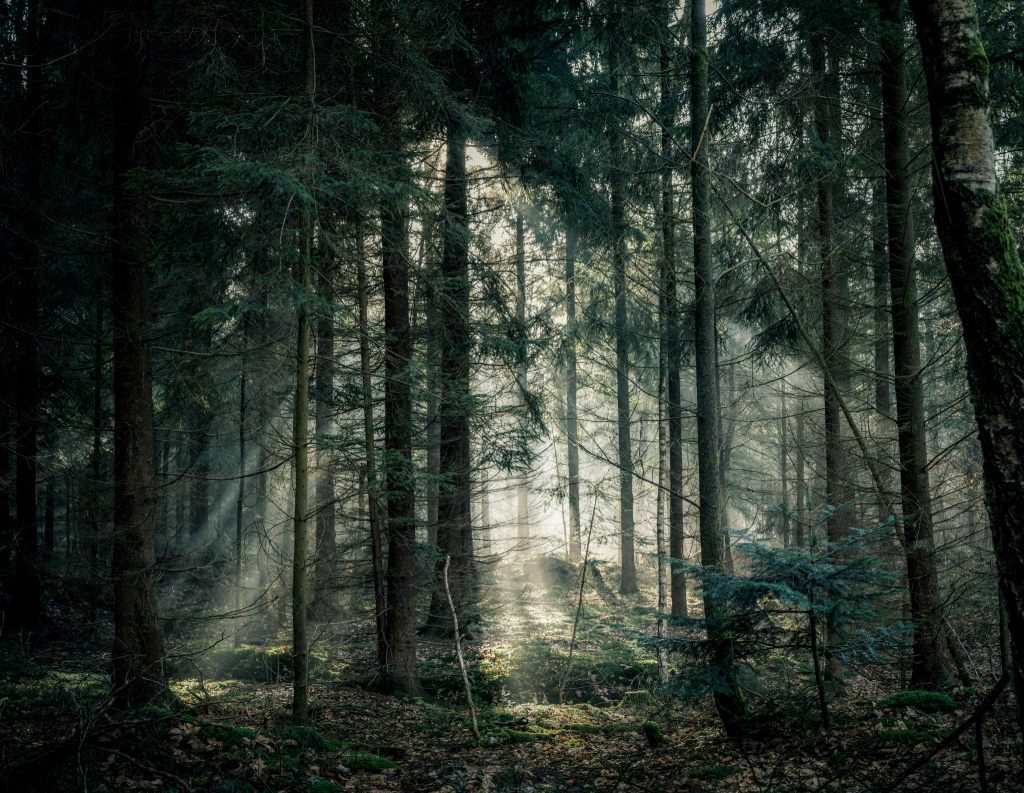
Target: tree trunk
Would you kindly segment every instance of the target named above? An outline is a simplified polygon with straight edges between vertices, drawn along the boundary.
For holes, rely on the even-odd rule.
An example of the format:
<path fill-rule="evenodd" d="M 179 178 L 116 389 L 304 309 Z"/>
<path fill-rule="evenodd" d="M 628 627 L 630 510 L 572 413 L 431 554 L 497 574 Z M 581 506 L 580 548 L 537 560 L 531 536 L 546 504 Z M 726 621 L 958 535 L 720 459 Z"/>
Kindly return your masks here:
<path fill-rule="evenodd" d="M 684 504 L 683 495 L 683 452 L 681 378 L 681 322 L 677 291 L 677 275 L 674 196 L 673 180 L 675 169 L 672 131 L 675 119 L 674 96 L 671 80 L 672 61 L 669 42 L 663 41 L 660 50 L 660 92 L 662 133 L 661 137 L 662 175 L 662 261 L 665 302 L 665 362 L 667 383 L 668 453 L 668 511 L 670 570 L 671 612 L 673 617 L 688 617 L 687 577 L 681 563 L 685 554 Z"/>
<path fill-rule="evenodd" d="M 365 459 L 365 486 L 367 499 L 374 597 L 374 608 L 378 674 L 382 674 L 387 664 L 386 616 L 387 612 L 383 563 L 383 551 L 380 520 L 381 513 L 378 499 L 376 453 L 376 430 L 373 405 L 372 366 L 370 354 L 368 306 L 369 290 L 361 226 L 356 226 L 356 257 L 359 327 L 360 372 L 361 378 Z"/>
<path fill-rule="evenodd" d="M 55 492 L 52 472 L 47 478 L 46 483 L 44 501 L 44 553 L 46 557 L 51 557 L 53 553 L 54 549 L 55 511 Z"/>
<path fill-rule="evenodd" d="M 303 214 L 301 248 L 296 269 L 297 300 L 295 394 L 292 450 L 294 461 L 293 549 L 292 558 L 293 722 L 302 724 L 308 720 L 308 687 L 307 582 L 308 524 L 308 449 L 310 334 L 309 303 L 312 293 L 311 275 L 314 239 L 314 224 L 313 207 L 305 206 Z M 314 29 L 314 0 L 306 0 L 304 6 L 304 98 L 308 112 L 304 145 L 307 156 L 311 158 L 315 155 L 316 137 L 316 75 Z M 311 172 L 309 190 L 313 189 Z"/>
<path fill-rule="evenodd" d="M 780 407 L 779 434 L 780 438 L 779 457 L 780 490 L 781 500 L 780 506 L 781 510 L 780 531 L 783 547 L 790 547 L 791 535 L 789 479 L 788 409 L 787 405 L 786 382 L 784 377 L 780 382 Z"/>
<path fill-rule="evenodd" d="M 321 241 L 318 274 L 318 296 L 322 309 L 317 321 L 316 337 L 315 390 L 315 425 L 317 478 L 315 488 L 316 530 L 316 555 L 314 609 L 319 617 L 328 617 L 333 609 L 334 601 L 332 593 L 336 585 L 335 579 L 338 573 L 337 559 L 335 490 L 331 446 L 329 439 L 332 429 L 332 419 L 335 365 L 334 360 L 335 333 L 334 328 L 334 290 L 332 279 L 335 262 L 334 253 L 325 241 Z"/>
<path fill-rule="evenodd" d="M 575 229 L 567 226 L 566 233 L 565 262 L 566 314 L 568 341 L 566 353 L 566 417 L 569 529 L 568 559 L 571 564 L 579 564 L 582 555 L 580 513 L 580 488 L 577 395 L 577 338 L 576 315 L 576 259 L 578 239 Z"/>
<path fill-rule="evenodd" d="M 528 361 L 529 349 L 526 316 L 527 287 L 525 261 L 525 222 L 521 205 L 517 206 L 515 212 L 515 245 L 516 295 L 515 310 L 517 327 L 521 337 L 520 359 L 517 366 L 516 377 L 520 408 L 522 412 L 521 420 L 528 421 L 527 410 L 529 379 Z M 518 477 L 517 488 L 517 538 L 520 542 L 519 550 L 523 551 L 522 542 L 530 537 L 529 483 L 530 473 L 527 471 Z M 530 450 L 526 450 L 528 458 Z"/>
<path fill-rule="evenodd" d="M 163 642 L 157 620 L 154 589 L 155 543 L 154 451 L 151 353 L 149 343 L 149 293 L 148 260 L 142 223 L 145 210 L 145 193 L 128 185 L 131 172 L 138 164 L 136 147 L 140 133 L 146 124 L 149 103 L 143 45 L 140 41 L 150 29 L 151 4 L 124 1 L 114 4 L 119 16 L 114 42 L 114 74 L 113 205 L 111 266 L 114 381 L 114 526 L 112 570 L 114 606 L 114 639 L 111 664 L 115 702 L 128 708 L 145 704 L 164 692 Z"/>
<path fill-rule="evenodd" d="M 23 186 L 25 207 L 23 227 L 24 249 L 12 312 L 17 341 L 15 400 L 16 425 L 15 434 L 16 567 L 13 612 L 17 623 L 32 626 L 41 619 L 41 589 L 38 566 L 38 516 L 37 495 L 39 403 L 39 270 L 41 254 L 42 215 L 41 200 L 41 132 L 42 94 L 41 35 L 42 13 L 40 0 L 35 0 L 26 7 L 26 61 L 35 67 L 26 69 L 25 104 L 25 182 Z"/>
<path fill-rule="evenodd" d="M 609 187 L 611 208 L 613 285 L 615 310 L 616 385 L 617 403 L 618 456 L 620 492 L 619 509 L 620 559 L 621 568 L 620 594 L 632 594 L 638 591 L 635 567 L 633 473 L 629 376 L 629 344 L 626 269 L 627 264 L 623 135 L 618 118 L 613 118 L 608 125 L 608 140 L 610 159 Z M 621 38 L 623 32 L 617 19 L 610 24 L 610 39 L 607 49 L 609 76 L 609 96 L 618 98 L 623 57 Z"/>
<path fill-rule="evenodd" d="M 826 369 L 824 376 L 824 407 L 826 500 L 830 510 L 826 518 L 826 535 L 829 543 L 839 543 L 845 540 L 850 526 L 850 496 L 846 481 L 847 469 L 840 401 L 841 397 L 837 390 L 847 378 L 840 322 L 840 295 L 842 291 L 835 255 L 834 224 L 834 178 L 829 165 L 822 167 L 817 180 L 818 239 L 821 272 L 822 353 Z M 818 145 L 825 151 L 840 144 L 832 140 L 838 111 L 834 90 L 835 74 L 828 68 L 827 46 L 824 32 L 816 31 L 811 37 L 811 65 L 813 81 L 817 88 L 814 103 L 814 127 Z M 837 613 L 826 622 L 826 676 L 832 681 L 841 682 L 844 672 L 839 656 L 830 649 L 841 641 Z"/>
<path fill-rule="evenodd" d="M 693 217 L 695 298 L 694 306 L 701 554 L 702 565 L 714 574 L 724 570 L 721 498 L 719 471 L 719 411 L 717 386 L 714 273 L 711 245 L 710 177 L 708 156 L 710 108 L 708 86 L 708 63 L 705 0 L 694 0 L 691 4 L 691 166 Z M 728 617 L 724 604 L 719 602 L 709 588 L 705 587 L 704 607 L 708 641 L 719 682 L 715 689 L 714 700 L 726 732 L 734 736 L 742 734 L 745 717 L 745 702 L 736 680 L 732 657 L 731 639 L 725 626 Z"/>
<path fill-rule="evenodd" d="M 386 661 L 378 682 L 384 690 L 418 692 L 415 625 L 417 592 L 415 556 L 416 538 L 414 472 L 412 460 L 412 423 L 410 381 L 413 347 L 409 321 L 409 265 L 407 247 L 407 206 L 400 196 L 385 195 L 381 203 L 381 251 L 383 275 L 385 334 L 385 481 L 388 541 L 386 636 Z M 380 115 L 383 151 L 396 161 L 391 177 L 400 184 L 406 177 L 398 161 L 402 156 L 404 144 L 397 109 L 391 107 Z M 399 47 L 398 41 L 389 40 L 387 47 Z"/>
<path fill-rule="evenodd" d="M 1024 702 L 1024 522 L 1024 352 L 1024 271 L 1005 204 L 997 190 L 992 131 L 988 115 L 988 64 L 978 30 L 974 4 L 968 0 L 913 0 L 912 5 L 921 46 L 931 111 L 936 224 L 959 315 L 963 324 L 969 382 L 983 451 L 986 492 L 994 548 L 1007 614 L 1018 703 Z M 1024 735 L 1024 707 L 1018 707 L 1018 723 Z"/>
<path fill-rule="evenodd" d="M 466 170 L 466 132 L 461 122 L 453 117 L 448 120 L 444 197 L 445 202 L 443 249 L 439 288 L 439 305 L 444 307 L 443 316 L 438 316 L 439 348 L 438 389 L 440 400 L 438 421 L 440 428 L 439 477 L 443 485 L 439 494 L 438 515 L 438 545 L 439 555 L 427 629 L 434 635 L 450 635 L 452 631 L 451 609 L 458 613 L 458 623 L 467 629 L 473 618 L 469 611 L 474 603 L 472 526 L 471 522 L 470 385 L 470 355 L 472 347 L 470 315 L 468 181 Z M 447 567 L 449 594 L 444 593 L 443 572 Z"/>
<path fill-rule="evenodd" d="M 238 438 L 239 442 L 238 487 L 235 509 L 234 561 L 235 606 L 236 617 L 240 615 L 242 603 L 242 558 L 244 531 L 245 496 L 246 486 L 246 442 L 248 405 L 247 400 L 247 362 L 249 321 L 247 316 L 243 321 L 242 331 L 239 379 L 239 405 Z M 241 644 L 241 623 L 236 623 L 233 640 L 234 647 L 238 648 Z"/>
<path fill-rule="evenodd" d="M 883 26 L 881 59 L 888 242 L 888 266 L 891 290 L 894 371 L 902 501 L 902 517 L 911 617 L 914 627 L 910 686 L 932 688 L 947 684 L 950 675 L 942 627 L 943 619 L 935 561 L 918 320 L 917 288 L 913 258 L 915 243 L 913 222 L 906 109 L 907 95 L 905 84 L 903 0 L 879 0 Z"/>

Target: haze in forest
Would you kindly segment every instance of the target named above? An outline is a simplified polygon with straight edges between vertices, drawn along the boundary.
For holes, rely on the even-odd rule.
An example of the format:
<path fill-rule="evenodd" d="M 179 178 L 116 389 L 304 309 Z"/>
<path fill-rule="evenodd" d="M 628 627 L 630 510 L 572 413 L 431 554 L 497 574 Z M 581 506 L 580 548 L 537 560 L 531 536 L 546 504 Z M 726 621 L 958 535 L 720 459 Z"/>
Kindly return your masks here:
<path fill-rule="evenodd" d="M 1024 780 L 1024 356 L 1024 6 L 1014 0 L 785 0 L 643 0 L 381 0 L 193 0 L 3 0 L 0 18 L 0 302 L 0 788 L 6 790 L 415 791 L 1017 791 Z"/>

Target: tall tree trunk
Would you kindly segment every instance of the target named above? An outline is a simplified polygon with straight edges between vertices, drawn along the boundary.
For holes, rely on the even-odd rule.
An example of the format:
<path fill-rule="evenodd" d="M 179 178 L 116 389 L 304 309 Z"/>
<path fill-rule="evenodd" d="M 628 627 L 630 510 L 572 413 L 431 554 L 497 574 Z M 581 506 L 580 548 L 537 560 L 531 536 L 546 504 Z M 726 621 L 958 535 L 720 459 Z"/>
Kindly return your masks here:
<path fill-rule="evenodd" d="M 625 185 L 623 134 L 618 118 L 613 118 L 608 125 L 608 141 L 610 157 L 609 187 L 610 191 L 612 237 L 612 260 L 615 313 L 616 379 L 619 479 L 620 485 L 619 520 L 621 577 L 619 594 L 631 594 L 638 591 L 636 576 L 634 541 L 634 511 L 629 370 L 628 298 L 626 278 L 627 254 L 626 244 Z M 622 30 L 620 20 L 612 19 L 610 26 L 610 38 L 607 48 L 609 76 L 609 95 L 617 100 L 623 64 Z"/>
<path fill-rule="evenodd" d="M 55 491 L 52 471 L 46 481 L 44 501 L 44 554 L 48 557 L 52 556 L 54 549 L 55 511 Z"/>
<path fill-rule="evenodd" d="M 155 534 L 154 450 L 151 353 L 149 343 L 149 280 L 144 228 L 145 193 L 128 185 L 130 174 L 138 164 L 138 138 L 147 121 L 149 101 L 143 41 L 151 27 L 152 5 L 121 0 L 113 5 L 118 15 L 113 44 L 114 70 L 113 203 L 111 269 L 111 304 L 114 362 L 114 524 L 112 570 L 114 605 L 114 638 L 111 666 L 115 702 L 130 707 L 144 704 L 164 692 L 163 642 L 157 620 L 154 586 Z"/>
<path fill-rule="evenodd" d="M 381 513 L 378 497 L 376 454 L 376 429 L 373 404 L 372 365 L 370 354 L 369 321 L 368 313 L 369 290 L 361 225 L 356 225 L 356 257 L 359 327 L 360 373 L 361 378 L 365 459 L 365 486 L 367 499 L 374 598 L 374 608 L 378 674 L 382 673 L 387 663 L 387 640 L 385 626 L 387 610 L 384 575 L 383 547 L 380 517 Z"/>
<path fill-rule="evenodd" d="M 691 166 L 693 217 L 695 298 L 694 306 L 700 519 L 701 559 L 703 567 L 716 575 L 724 570 L 721 494 L 719 472 L 719 411 L 717 387 L 714 270 L 711 243 L 710 175 L 708 154 L 710 109 L 708 85 L 708 62 L 705 0 L 691 0 Z M 745 703 L 735 677 L 731 639 L 725 626 L 728 617 L 725 604 L 718 601 L 711 587 L 704 587 L 704 608 L 708 640 L 719 681 L 715 688 L 714 701 L 728 735 L 741 735 L 745 718 Z"/>
<path fill-rule="evenodd" d="M 789 483 L 789 449 L 788 414 L 786 386 L 786 381 L 784 377 L 780 382 L 780 407 L 779 434 L 780 438 L 779 455 L 779 463 L 781 506 L 781 519 L 780 530 L 783 547 L 789 547 L 791 542 L 791 518 Z"/>
<path fill-rule="evenodd" d="M 8 396 L 10 389 L 6 380 L 0 383 L 0 573 L 6 574 L 10 563 L 14 540 L 14 534 L 10 511 L 10 449 L 13 438 Z M 3 353 L 7 353 L 4 345 Z"/>
<path fill-rule="evenodd" d="M 326 242 L 321 240 L 317 291 L 322 310 L 317 321 L 316 338 L 315 389 L 315 429 L 317 460 L 317 475 L 315 488 L 316 516 L 316 556 L 314 608 L 319 617 L 326 617 L 332 612 L 334 600 L 332 595 L 338 570 L 334 473 L 329 439 L 332 429 L 332 418 L 334 383 L 334 356 L 335 336 L 333 271 L 335 267 L 335 255 Z"/>
<path fill-rule="evenodd" d="M 526 316 L 527 288 L 525 258 L 525 222 L 522 205 L 517 205 L 515 212 L 515 248 L 516 294 L 515 310 L 517 327 L 520 334 L 522 347 L 516 373 L 518 395 L 524 421 L 529 420 L 526 415 L 528 398 L 529 376 L 528 361 L 529 349 Z M 526 471 L 517 480 L 517 539 L 521 542 L 530 537 L 530 523 L 529 490 L 530 472 Z"/>
<path fill-rule="evenodd" d="M 577 338 L 576 315 L 576 260 L 578 241 L 577 231 L 570 227 L 566 227 L 565 260 L 566 314 L 568 341 L 566 356 L 566 419 L 569 526 L 568 560 L 572 564 L 578 564 L 581 560 L 580 487 L 577 402 Z"/>
<path fill-rule="evenodd" d="M 670 567 L 671 613 L 673 617 L 688 617 L 687 578 L 682 563 L 685 553 L 683 481 L 683 453 L 681 375 L 681 322 L 677 291 L 677 274 L 674 190 L 675 156 L 672 131 L 675 120 L 674 94 L 671 78 L 672 61 L 669 41 L 663 41 L 660 50 L 661 155 L 663 163 L 662 180 L 662 262 L 665 299 L 665 360 L 667 383 L 668 452 L 668 510 Z M 665 36 L 671 35 L 666 28 Z"/>
<path fill-rule="evenodd" d="M 416 538 L 414 470 L 412 460 L 412 420 L 410 382 L 413 347 L 410 329 L 409 268 L 407 245 L 407 206 L 400 196 L 386 195 L 381 204 L 381 251 L 383 276 L 385 332 L 385 479 L 388 541 L 386 636 L 386 661 L 378 682 L 384 690 L 418 691 L 415 624 L 417 595 L 415 554 Z M 399 185 L 407 178 L 401 163 L 404 144 L 397 108 L 383 109 L 380 119 L 383 151 L 394 161 L 391 177 Z M 400 43 L 390 35 L 386 48 L 397 48 Z M 382 76 L 382 83 L 391 78 Z"/>
<path fill-rule="evenodd" d="M 243 322 L 242 331 L 239 379 L 239 398 L 238 439 L 239 443 L 238 472 L 238 488 L 235 509 L 234 566 L 235 609 L 236 617 L 240 616 L 242 601 L 242 559 L 244 531 L 246 480 L 247 474 L 246 458 L 247 424 L 248 405 L 247 400 L 247 361 L 249 338 L 249 320 L 247 315 Z M 237 648 L 241 645 L 241 624 L 237 622 L 232 644 Z"/>
<path fill-rule="evenodd" d="M 804 400 L 801 396 L 797 402 L 794 432 L 796 479 L 796 524 L 794 534 L 794 541 L 797 548 L 802 548 L 806 546 L 808 487 L 806 479 L 805 430 L 805 415 Z"/>
<path fill-rule="evenodd" d="M 41 253 L 42 218 L 41 165 L 42 62 L 41 51 L 42 0 L 33 0 L 26 6 L 26 61 L 33 66 L 26 71 L 24 135 L 26 152 L 24 168 L 24 250 L 17 280 L 17 297 L 13 302 L 13 318 L 17 336 L 15 400 L 16 425 L 15 432 L 16 569 L 13 611 L 16 621 L 28 625 L 36 624 L 41 617 L 41 589 L 38 566 L 38 514 L 37 499 L 39 402 L 39 349 L 38 284 Z"/>
<path fill-rule="evenodd" d="M 888 244 L 888 266 L 891 289 L 894 370 L 902 501 L 902 517 L 911 617 L 914 627 L 911 687 L 943 686 L 950 679 L 942 626 L 943 619 L 935 561 L 918 320 L 918 303 L 913 254 L 915 246 L 906 113 L 907 95 L 905 84 L 903 0 L 879 0 L 882 22 L 881 57 Z"/>
<path fill-rule="evenodd" d="M 311 275 L 314 240 L 314 221 L 313 206 L 304 207 L 300 258 L 297 264 L 296 283 L 298 294 L 296 338 L 295 399 L 293 417 L 294 492 L 292 574 L 293 694 L 292 720 L 298 724 L 308 721 L 308 649 L 307 620 L 308 490 L 308 449 L 310 334 L 309 304 L 312 293 Z M 314 28 L 314 0 L 306 0 L 304 6 L 304 97 L 308 114 L 304 145 L 306 154 L 310 159 L 315 155 L 316 137 L 316 74 Z M 311 165 L 307 189 L 313 190 Z"/>
<path fill-rule="evenodd" d="M 847 472 L 839 388 L 846 379 L 846 370 L 840 323 L 840 295 L 842 291 L 835 254 L 834 223 L 834 177 L 830 165 L 824 165 L 818 175 L 817 188 L 818 233 L 821 286 L 822 349 L 826 370 L 824 377 L 824 407 L 826 500 L 830 510 L 826 518 L 826 534 L 829 543 L 843 542 L 848 534 L 850 516 L 849 493 L 846 481 Z M 839 145 L 833 138 L 838 110 L 834 90 L 835 76 L 829 67 L 825 33 L 818 31 L 811 36 L 811 62 L 812 76 L 816 90 L 814 104 L 814 127 L 818 145 L 826 150 Z M 840 683 L 844 671 L 838 655 L 830 649 L 840 642 L 839 615 L 834 612 L 826 622 L 826 677 Z"/>
<path fill-rule="evenodd" d="M 448 120 L 444 195 L 445 203 L 443 251 L 439 286 L 440 304 L 445 307 L 437 327 L 440 333 L 438 383 L 439 394 L 440 456 L 439 473 L 443 486 L 439 496 L 438 519 L 438 563 L 427 628 L 434 635 L 449 635 L 452 630 L 451 607 L 459 616 L 459 624 L 466 628 L 473 618 L 467 612 L 474 602 L 470 472 L 471 466 L 469 421 L 471 409 L 470 378 L 470 356 L 472 345 L 470 315 L 468 181 L 466 170 L 466 131 L 461 121 L 453 117 Z M 449 593 L 444 592 L 443 571 L 447 563 Z"/>
<path fill-rule="evenodd" d="M 912 5 L 922 52 L 931 113 L 936 224 L 959 315 L 963 324 L 969 382 L 983 451 L 986 492 L 994 548 L 1007 615 L 1013 655 L 1013 677 L 1019 706 L 1024 700 L 1024 435 L 1024 296 L 1024 270 L 1005 205 L 997 189 L 992 131 L 988 115 L 988 64 L 978 30 L 976 12 L 972 0 L 913 0 Z M 1018 722 L 1024 735 L 1024 707 L 1018 707 Z"/>
<path fill-rule="evenodd" d="M 102 466 L 103 378 L 104 290 L 102 277 L 97 277 L 95 287 L 96 295 L 92 376 L 93 380 L 93 400 L 91 466 L 91 478 L 88 493 L 89 524 L 86 545 L 88 611 L 90 624 L 95 624 L 97 616 L 97 605 L 99 594 L 99 576 L 98 553 L 100 533 L 102 522 Z"/>

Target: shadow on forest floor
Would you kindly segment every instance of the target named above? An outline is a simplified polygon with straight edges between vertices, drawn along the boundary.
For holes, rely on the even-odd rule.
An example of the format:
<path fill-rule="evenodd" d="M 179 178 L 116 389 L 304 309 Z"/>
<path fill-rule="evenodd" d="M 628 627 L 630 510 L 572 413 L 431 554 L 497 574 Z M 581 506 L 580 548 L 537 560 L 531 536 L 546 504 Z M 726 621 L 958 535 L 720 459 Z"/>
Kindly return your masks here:
<path fill-rule="evenodd" d="M 179 708 L 147 707 L 125 717 L 107 710 L 106 626 L 88 630 L 69 613 L 40 636 L 5 636 L 0 654 L 0 788 L 23 791 L 91 790 L 219 791 L 223 793 L 370 791 L 829 791 L 878 790 L 965 718 L 984 691 L 959 690 L 935 703 L 914 695 L 895 696 L 892 683 L 855 679 L 844 697 L 833 702 L 833 732 L 821 733 L 804 669 L 777 661 L 778 696 L 752 689 L 752 737 L 739 742 L 725 737 L 706 698 L 684 702 L 678 692 L 658 687 L 653 653 L 642 643 L 652 618 L 639 599 L 618 597 L 608 584 L 615 571 L 601 568 L 587 591 L 569 666 L 570 640 L 577 603 L 575 571 L 554 568 L 543 575 L 507 576 L 491 587 L 474 641 L 467 645 L 483 740 L 475 741 L 470 731 L 456 658 L 450 645 L 422 642 L 420 669 L 424 698 L 385 697 L 364 689 L 372 664 L 372 621 L 351 618 L 320 626 L 313 647 L 312 727 L 290 727 L 290 655 L 285 641 L 233 648 L 225 641 L 179 643 L 169 667 Z M 1012 701 L 1004 696 L 986 722 L 987 771 L 992 792 L 1020 790 L 1019 741 L 1013 727 Z M 900 790 L 979 791 L 974 741 L 965 740 L 939 756 Z M 677 679 L 690 671 L 678 665 Z"/>

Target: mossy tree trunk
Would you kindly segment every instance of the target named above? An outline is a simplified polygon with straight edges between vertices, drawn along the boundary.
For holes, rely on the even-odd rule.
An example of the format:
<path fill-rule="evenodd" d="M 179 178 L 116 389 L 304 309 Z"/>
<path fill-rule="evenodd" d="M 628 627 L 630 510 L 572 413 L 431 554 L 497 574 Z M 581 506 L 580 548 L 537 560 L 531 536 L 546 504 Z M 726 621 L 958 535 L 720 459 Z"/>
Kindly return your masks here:
<path fill-rule="evenodd" d="M 975 6 L 971 0 L 911 0 L 922 52 L 931 114 L 935 215 L 941 246 L 964 333 L 968 375 L 983 454 L 988 509 L 1011 646 L 1013 679 L 1019 704 L 1024 698 L 1024 268 L 1004 202 L 997 189 L 993 136 L 989 118 L 988 63 L 979 33 Z M 1018 721 L 1024 735 L 1024 708 L 1018 708 Z"/>

